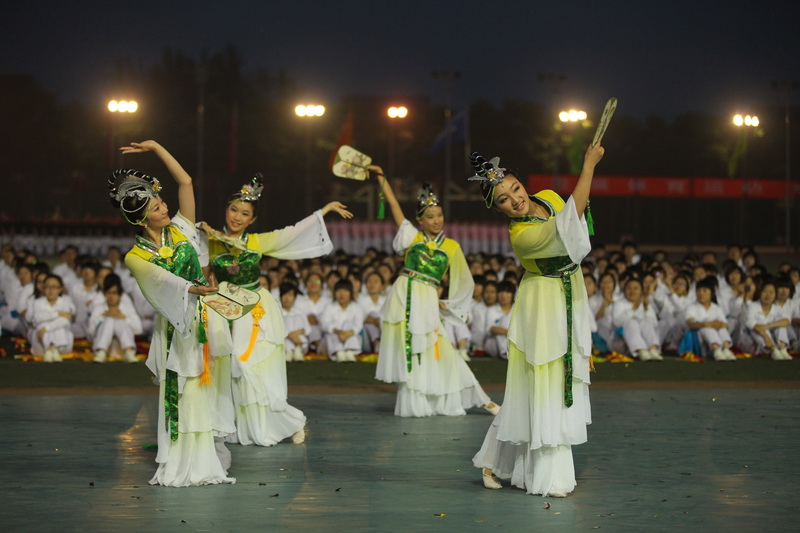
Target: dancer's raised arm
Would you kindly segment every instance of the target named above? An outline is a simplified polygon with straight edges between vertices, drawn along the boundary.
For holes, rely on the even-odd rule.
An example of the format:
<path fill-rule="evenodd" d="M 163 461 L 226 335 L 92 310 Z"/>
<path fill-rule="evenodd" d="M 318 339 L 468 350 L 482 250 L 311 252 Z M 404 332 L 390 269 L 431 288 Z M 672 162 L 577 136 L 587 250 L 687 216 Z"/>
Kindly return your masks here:
<path fill-rule="evenodd" d="M 155 141 L 151 140 L 147 140 L 139 143 L 134 142 L 127 146 L 120 147 L 120 151 L 124 154 L 139 153 L 151 151 L 155 153 L 163 162 L 178 185 L 178 189 L 179 211 L 189 222 L 194 223 L 196 220 L 196 211 L 193 185 L 191 176 L 186 172 L 180 164 L 165 148 Z"/>
<path fill-rule="evenodd" d="M 590 145 L 586 151 L 582 170 L 579 178 L 572 195 L 578 216 L 582 216 L 588 203 L 595 166 L 602 158 L 604 154 L 604 149 L 599 143 L 595 145 Z"/>
<path fill-rule="evenodd" d="M 368 170 L 378 176 L 377 182 L 381 188 L 386 200 L 390 207 L 394 220 L 399 227 L 405 219 L 406 219 L 389 183 L 381 167 L 376 165 L 369 165 Z"/>

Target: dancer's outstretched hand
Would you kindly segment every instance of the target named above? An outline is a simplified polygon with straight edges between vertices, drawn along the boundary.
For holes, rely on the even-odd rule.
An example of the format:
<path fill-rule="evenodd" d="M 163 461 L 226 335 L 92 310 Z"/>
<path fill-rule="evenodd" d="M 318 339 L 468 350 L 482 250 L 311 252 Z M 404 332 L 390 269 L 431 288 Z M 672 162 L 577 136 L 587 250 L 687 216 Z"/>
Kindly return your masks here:
<path fill-rule="evenodd" d="M 370 173 L 371 174 L 369 175 L 374 174 L 377 176 L 381 176 L 385 178 L 385 175 L 383 170 L 380 166 L 376 165 L 370 165 L 366 168 Z"/>
<path fill-rule="evenodd" d="M 589 145 L 585 154 L 584 162 L 584 166 L 587 166 L 591 168 L 595 167 L 597 163 L 601 160 L 604 154 L 604 149 L 599 142 L 598 144 L 594 145 Z"/>
<path fill-rule="evenodd" d="M 122 154 L 135 153 L 141 153 L 149 151 L 154 151 L 161 146 L 155 141 L 151 140 L 147 140 L 139 143 L 135 142 L 130 143 L 130 146 L 124 146 L 119 149 Z"/>
<path fill-rule="evenodd" d="M 200 296 L 204 296 L 218 292 L 218 288 L 214 285 L 207 286 L 201 285 L 193 285 L 188 288 L 188 293 L 195 294 Z"/>
<path fill-rule="evenodd" d="M 338 201 L 334 201 L 329 203 L 320 210 L 323 216 L 329 212 L 333 211 L 339 214 L 342 218 L 349 219 L 353 218 L 354 215 L 345 208 L 347 207 Z"/>

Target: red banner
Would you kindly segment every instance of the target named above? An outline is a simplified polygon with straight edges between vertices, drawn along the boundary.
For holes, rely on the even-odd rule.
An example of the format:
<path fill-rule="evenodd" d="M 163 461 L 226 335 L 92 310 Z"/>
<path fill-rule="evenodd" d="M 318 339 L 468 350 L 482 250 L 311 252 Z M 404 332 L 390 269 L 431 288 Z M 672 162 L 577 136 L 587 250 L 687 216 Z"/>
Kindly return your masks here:
<path fill-rule="evenodd" d="M 710 178 L 656 177 L 633 176 L 596 176 L 592 182 L 592 196 L 639 196 L 643 197 L 680 198 L 692 197 L 701 198 L 737 198 L 744 197 L 754 199 L 782 199 L 786 197 L 786 181 L 780 180 Z M 551 189 L 563 195 L 569 195 L 577 182 L 577 176 L 564 176 L 554 177 L 550 175 L 533 174 L 528 176 L 528 191 L 533 192 L 545 189 Z M 793 199 L 800 198 L 800 183 L 789 183 Z"/>

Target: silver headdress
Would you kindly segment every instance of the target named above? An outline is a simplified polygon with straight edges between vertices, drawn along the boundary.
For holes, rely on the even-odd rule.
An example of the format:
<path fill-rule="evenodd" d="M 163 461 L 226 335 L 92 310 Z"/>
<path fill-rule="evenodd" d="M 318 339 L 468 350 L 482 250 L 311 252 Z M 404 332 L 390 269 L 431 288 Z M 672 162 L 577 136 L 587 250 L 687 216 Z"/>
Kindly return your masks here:
<path fill-rule="evenodd" d="M 504 173 L 506 169 L 499 166 L 499 157 L 495 157 L 487 162 L 484 157 L 477 152 L 473 152 L 470 156 L 470 160 L 476 172 L 474 176 L 468 178 L 468 181 L 478 181 L 484 195 L 484 199 L 488 209 L 492 206 L 494 189 L 505 177 Z"/>
<path fill-rule="evenodd" d="M 233 195 L 235 199 L 247 202 L 256 202 L 259 200 L 263 190 L 263 175 L 260 173 L 256 173 L 250 181 L 241 187 L 240 191 Z"/>
<path fill-rule="evenodd" d="M 149 212 L 149 208 L 145 209 L 141 218 L 135 221 L 130 220 L 128 214 L 140 212 L 145 204 L 154 198 L 158 197 L 161 187 L 159 180 L 153 177 L 132 169 L 116 169 L 108 179 L 109 189 L 112 205 L 121 209 L 126 219 L 132 224 L 139 224 L 146 218 Z M 129 198 L 137 199 L 142 201 L 125 202 Z"/>
<path fill-rule="evenodd" d="M 418 204 L 416 217 L 418 221 L 423 217 L 425 210 L 430 207 L 441 205 L 439 198 L 433 191 L 432 187 L 429 182 L 424 182 L 421 189 L 418 191 L 417 200 Z"/>

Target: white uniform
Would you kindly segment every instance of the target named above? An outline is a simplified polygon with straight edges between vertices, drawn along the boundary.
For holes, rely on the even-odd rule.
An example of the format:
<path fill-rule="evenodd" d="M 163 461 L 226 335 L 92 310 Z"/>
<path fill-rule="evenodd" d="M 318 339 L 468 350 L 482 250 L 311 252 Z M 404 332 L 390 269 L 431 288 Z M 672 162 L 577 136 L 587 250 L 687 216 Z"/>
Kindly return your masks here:
<path fill-rule="evenodd" d="M 74 316 L 75 308 L 68 296 L 61 296 L 52 304 L 44 297 L 37 298 L 32 308 L 33 313 L 30 319 L 32 326 L 32 334 L 38 338 L 38 332 L 42 329 L 46 330 L 41 342 L 42 349 L 57 348 L 61 354 L 71 353 L 74 339 L 71 328 L 71 321 L 64 317 L 59 315 L 60 312 L 68 313 Z"/>
<path fill-rule="evenodd" d="M 90 315 L 92 314 L 93 306 L 99 303 L 105 299 L 94 283 L 88 290 L 82 280 L 70 287 L 69 292 L 76 309 L 75 321 L 73 322 L 72 329 L 75 337 L 82 338 L 92 338 L 90 333 L 92 330 L 89 326 Z"/>
<path fill-rule="evenodd" d="M 322 339 L 321 317 L 323 312 L 332 302 L 330 298 L 322 296 L 315 302 L 306 295 L 298 296 L 295 305 L 308 316 L 313 314 L 318 324 L 311 326 L 311 331 L 309 338 L 309 343 L 319 343 Z"/>
<path fill-rule="evenodd" d="M 508 359 L 508 351 L 507 334 L 497 334 L 491 332 L 491 328 L 495 326 L 508 330 L 510 322 L 511 312 L 504 312 L 499 305 L 487 309 L 485 320 L 485 332 L 484 348 L 487 354 L 494 358 Z"/>
<path fill-rule="evenodd" d="M 331 360 L 337 360 L 337 352 L 348 350 L 352 351 L 356 354 L 360 354 L 362 350 L 361 343 L 361 333 L 365 315 L 363 310 L 356 302 L 350 302 L 345 309 L 337 302 L 332 302 L 323 312 L 321 318 L 321 325 L 324 333 L 327 352 Z M 355 333 L 343 343 L 333 331 L 335 329 L 347 331 L 351 330 Z"/>
<path fill-rule="evenodd" d="M 711 302 L 708 308 L 698 302 L 688 306 L 685 312 L 688 328 L 688 320 L 699 322 L 719 321 L 727 323 L 726 314 L 719 305 Z M 719 329 L 705 327 L 698 329 L 698 335 L 704 348 L 708 348 L 716 344 L 721 348 L 725 342 L 732 343 L 732 339 L 727 327 Z"/>
<path fill-rule="evenodd" d="M 747 349 L 756 353 L 768 353 L 769 351 L 766 347 L 766 343 L 762 336 L 752 330 L 756 325 L 763 324 L 768 324 L 785 318 L 777 305 L 773 304 L 768 312 L 764 312 L 762 304 L 758 301 L 748 303 L 744 317 L 745 334 L 742 340 L 747 345 L 740 348 Z M 766 333 L 772 340 L 776 347 L 782 342 L 788 344 L 788 327 L 778 327 L 768 330 Z"/>
<path fill-rule="evenodd" d="M 378 295 L 377 301 L 374 301 L 369 294 L 362 294 L 357 300 L 358 305 L 361 307 L 365 314 L 365 319 L 370 317 L 382 319 L 381 311 L 386 300 L 386 296 L 382 294 Z M 367 353 L 372 353 L 376 351 L 375 346 L 375 342 L 379 340 L 381 336 L 381 329 L 379 325 L 364 323 L 363 327 L 364 347 Z"/>
<path fill-rule="evenodd" d="M 120 305 L 120 311 L 126 318 L 114 318 L 103 315 L 109 309 L 107 303 L 104 302 L 94 307 L 89 320 L 88 329 L 93 339 L 93 351 L 104 350 L 108 353 L 115 338 L 119 341 L 120 347 L 124 350 L 135 347 L 135 335 L 142 334 L 142 323 L 134 308 L 130 304 L 125 306 L 121 300 Z"/>
<path fill-rule="evenodd" d="M 311 327 L 309 323 L 306 315 L 303 311 L 299 310 L 296 304 L 289 311 L 283 307 L 281 308 L 285 329 L 287 336 L 285 340 L 285 347 L 287 354 L 294 351 L 296 348 L 300 348 L 303 353 L 306 353 L 308 346 L 308 337 L 311 331 Z M 295 344 L 287 334 L 296 330 L 302 330 L 300 336 L 301 342 L 300 346 Z"/>
<path fill-rule="evenodd" d="M 654 346 L 660 347 L 660 342 L 657 331 L 657 318 L 653 305 L 648 305 L 646 310 L 644 304 L 641 304 L 634 310 L 633 303 L 624 298 L 614 303 L 612 310 L 612 323 L 615 333 L 610 347 L 616 351 L 630 355 L 637 355 L 640 350 L 648 349 Z M 620 335 L 619 328 L 623 328 Z"/>

